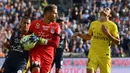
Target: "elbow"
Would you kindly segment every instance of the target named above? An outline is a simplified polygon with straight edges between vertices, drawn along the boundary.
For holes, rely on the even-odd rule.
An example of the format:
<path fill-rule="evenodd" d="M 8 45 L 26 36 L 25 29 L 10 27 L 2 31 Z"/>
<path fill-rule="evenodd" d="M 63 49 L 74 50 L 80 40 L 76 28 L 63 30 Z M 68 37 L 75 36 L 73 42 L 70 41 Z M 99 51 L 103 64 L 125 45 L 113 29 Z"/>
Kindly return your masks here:
<path fill-rule="evenodd" d="M 52 46 L 56 48 L 58 48 L 59 44 L 58 42 L 56 43 L 54 45 L 54 42 Z"/>
<path fill-rule="evenodd" d="M 90 37 L 86 40 L 91 40 L 91 35 Z"/>
<path fill-rule="evenodd" d="M 115 44 L 120 45 L 120 41 L 119 39 L 116 43 L 115 41 Z"/>
<path fill-rule="evenodd" d="M 53 47 L 58 48 L 60 40 L 60 37 L 56 37 L 56 38 L 55 42 L 54 40 L 49 40 L 48 46 L 49 45 L 51 45 Z"/>
<path fill-rule="evenodd" d="M 59 47 L 60 39 L 56 42 L 54 47 L 57 48 Z"/>
<path fill-rule="evenodd" d="M 60 41 L 60 37 L 57 37 L 57 41 L 55 43 L 55 47 L 58 48 L 59 46 Z"/>
<path fill-rule="evenodd" d="M 50 41 L 50 39 L 47 44 L 48 45 L 53 47 L 56 48 L 59 46 L 59 43 L 54 41 Z"/>
<path fill-rule="evenodd" d="M 58 48 L 59 44 L 57 44 L 53 47 Z"/>
<path fill-rule="evenodd" d="M 89 35 L 87 34 L 86 40 L 91 40 L 91 35 Z"/>

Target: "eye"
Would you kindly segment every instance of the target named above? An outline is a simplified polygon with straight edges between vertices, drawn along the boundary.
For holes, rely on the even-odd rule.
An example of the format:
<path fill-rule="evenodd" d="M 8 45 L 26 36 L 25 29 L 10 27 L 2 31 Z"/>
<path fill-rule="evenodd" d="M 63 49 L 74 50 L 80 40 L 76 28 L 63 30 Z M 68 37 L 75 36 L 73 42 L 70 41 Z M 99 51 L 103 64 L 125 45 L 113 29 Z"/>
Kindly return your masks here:
<path fill-rule="evenodd" d="M 28 22 L 24 22 L 24 24 L 31 24 Z"/>

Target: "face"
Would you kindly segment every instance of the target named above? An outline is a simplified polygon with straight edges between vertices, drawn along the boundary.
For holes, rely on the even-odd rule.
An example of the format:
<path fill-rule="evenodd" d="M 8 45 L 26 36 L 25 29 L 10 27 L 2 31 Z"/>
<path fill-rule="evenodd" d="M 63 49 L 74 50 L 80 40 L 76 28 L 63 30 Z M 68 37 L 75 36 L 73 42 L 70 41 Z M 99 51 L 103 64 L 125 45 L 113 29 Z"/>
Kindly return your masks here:
<path fill-rule="evenodd" d="M 106 19 L 106 15 L 104 13 L 100 13 L 100 19 L 102 20 Z"/>
<path fill-rule="evenodd" d="M 27 33 L 29 30 L 30 25 L 31 21 L 30 19 L 26 19 L 28 20 L 23 20 L 25 21 L 21 22 L 21 27 L 19 27 L 23 30 L 22 31 Z"/>
<path fill-rule="evenodd" d="M 60 27 L 63 31 L 64 29 L 64 21 L 63 21 L 59 23 L 60 25 Z"/>
<path fill-rule="evenodd" d="M 58 13 L 57 9 L 53 9 L 53 11 L 52 12 L 48 12 L 48 20 L 50 20 L 52 22 L 56 21 L 57 16 L 58 18 Z"/>

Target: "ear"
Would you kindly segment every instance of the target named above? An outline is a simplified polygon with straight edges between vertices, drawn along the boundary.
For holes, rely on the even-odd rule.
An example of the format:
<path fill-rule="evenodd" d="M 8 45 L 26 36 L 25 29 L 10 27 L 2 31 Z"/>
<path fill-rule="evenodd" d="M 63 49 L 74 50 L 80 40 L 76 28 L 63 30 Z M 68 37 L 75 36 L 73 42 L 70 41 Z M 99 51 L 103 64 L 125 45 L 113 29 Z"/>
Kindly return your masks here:
<path fill-rule="evenodd" d="M 48 12 L 45 13 L 45 16 L 49 16 L 50 14 L 49 10 Z"/>

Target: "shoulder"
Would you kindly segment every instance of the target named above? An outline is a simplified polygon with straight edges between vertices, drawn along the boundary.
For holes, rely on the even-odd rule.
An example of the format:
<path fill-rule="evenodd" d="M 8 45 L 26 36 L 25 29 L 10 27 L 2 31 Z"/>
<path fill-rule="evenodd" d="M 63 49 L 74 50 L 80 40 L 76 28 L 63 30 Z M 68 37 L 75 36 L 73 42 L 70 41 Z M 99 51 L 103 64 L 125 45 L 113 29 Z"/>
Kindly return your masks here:
<path fill-rule="evenodd" d="M 109 20 L 109 22 L 108 20 L 109 24 L 111 24 L 112 27 L 117 27 L 117 26 L 114 22 Z"/>
<path fill-rule="evenodd" d="M 34 20 L 31 22 L 39 22 L 41 20 Z"/>
<path fill-rule="evenodd" d="M 40 20 L 33 20 L 32 23 L 36 23 L 41 21 Z"/>
<path fill-rule="evenodd" d="M 58 35 L 61 31 L 59 24 L 55 22 L 53 22 L 53 26 L 57 28 L 54 29 L 57 31 Z"/>
<path fill-rule="evenodd" d="M 100 21 L 96 20 L 90 23 L 92 24 L 89 26 L 93 27 L 91 26 L 96 26 L 99 22 Z"/>
<path fill-rule="evenodd" d="M 53 26 L 57 28 L 60 28 L 60 25 L 58 23 L 54 22 L 53 21 L 52 26 Z"/>
<path fill-rule="evenodd" d="M 93 24 L 93 25 L 98 23 L 100 21 L 96 20 L 90 23 Z"/>
<path fill-rule="evenodd" d="M 52 23 L 56 26 L 59 26 L 59 24 L 55 22 Z"/>
<path fill-rule="evenodd" d="M 30 32 L 33 32 L 33 30 L 41 28 L 40 27 L 40 22 L 39 24 L 40 20 L 33 20 L 31 23 L 29 30 L 30 28 Z"/>
<path fill-rule="evenodd" d="M 40 26 L 40 22 L 42 21 L 38 20 L 33 20 L 31 23 L 30 27 L 39 26 Z"/>

